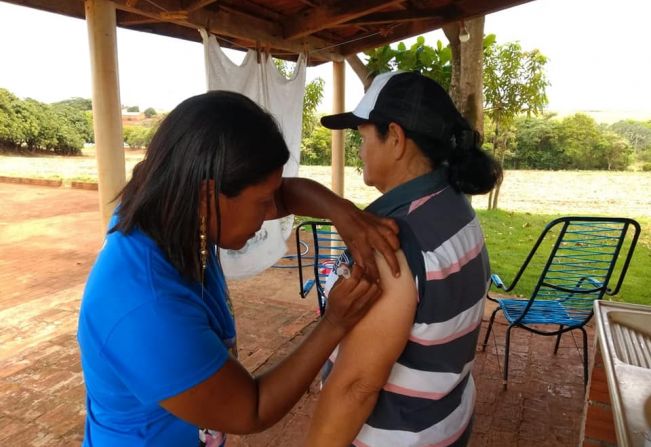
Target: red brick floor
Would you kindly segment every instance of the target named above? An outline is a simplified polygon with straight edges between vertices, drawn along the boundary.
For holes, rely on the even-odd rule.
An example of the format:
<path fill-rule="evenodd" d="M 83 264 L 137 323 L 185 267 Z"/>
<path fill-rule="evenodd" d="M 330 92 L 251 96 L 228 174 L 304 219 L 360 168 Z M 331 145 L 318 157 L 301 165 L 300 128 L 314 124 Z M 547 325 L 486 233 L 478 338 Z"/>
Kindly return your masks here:
<path fill-rule="evenodd" d="M 78 446 L 83 436 L 84 392 L 75 336 L 78 306 L 87 273 L 101 244 L 100 222 L 97 210 L 97 192 L 0 183 L 0 350 L 0 446 Z M 509 388 L 503 392 L 500 368 L 503 364 L 503 356 L 496 357 L 496 348 L 501 354 L 505 326 L 499 318 L 486 353 L 478 352 L 474 374 L 477 382 L 478 394 L 472 446 L 573 446 L 578 444 L 582 409 L 584 404 L 581 360 L 571 336 L 564 337 L 558 355 L 552 355 L 554 340 L 517 330 L 513 332 Z M 243 363 L 251 372 L 259 372 L 273 365 L 297 345 L 317 318 L 311 303 L 298 299 L 296 271 L 271 269 L 259 277 L 231 284 L 240 337 L 240 355 Z M 300 446 L 319 392 L 314 386 L 276 427 L 259 434 L 230 438 L 229 446 L 289 447 Z"/>

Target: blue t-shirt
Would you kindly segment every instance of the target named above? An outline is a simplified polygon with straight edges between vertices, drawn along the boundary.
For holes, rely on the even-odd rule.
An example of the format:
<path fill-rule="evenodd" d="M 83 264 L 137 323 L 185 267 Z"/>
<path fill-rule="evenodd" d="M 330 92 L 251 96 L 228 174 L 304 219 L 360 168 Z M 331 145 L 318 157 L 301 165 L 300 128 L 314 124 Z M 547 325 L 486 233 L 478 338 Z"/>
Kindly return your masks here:
<path fill-rule="evenodd" d="M 162 408 L 158 402 L 176 395 L 208 379 L 222 367 L 228 358 L 228 349 L 235 344 L 235 328 L 223 275 L 213 252 L 205 273 L 203 297 L 200 284 L 184 280 L 154 241 L 142 232 L 135 230 L 126 235 L 116 231 L 108 235 L 88 279 L 81 305 L 78 332 L 82 368 L 87 392 L 87 411 L 84 446 L 136 447 L 149 446 L 163 447 L 194 446 L 198 445 L 198 429 Z M 115 217 L 109 227 L 117 223 Z"/>

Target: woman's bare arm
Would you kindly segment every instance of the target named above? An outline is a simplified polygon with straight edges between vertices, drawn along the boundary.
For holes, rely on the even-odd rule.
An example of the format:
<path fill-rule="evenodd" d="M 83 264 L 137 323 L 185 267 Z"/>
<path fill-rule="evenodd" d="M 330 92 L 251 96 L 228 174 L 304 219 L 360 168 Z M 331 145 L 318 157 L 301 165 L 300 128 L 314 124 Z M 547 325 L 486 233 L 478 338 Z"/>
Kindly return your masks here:
<path fill-rule="evenodd" d="M 162 401 L 161 405 L 175 415 L 195 425 L 231 433 L 250 433 L 260 431 L 272 425 L 283 417 L 304 393 L 332 351 L 351 327 L 361 318 L 377 299 L 380 293 L 379 285 L 366 279 L 361 269 L 353 267 L 351 279 L 342 279 L 334 286 L 325 316 L 301 345 L 291 354 L 274 368 L 260 377 L 254 378 L 234 359 L 229 359 L 221 369 L 207 380 L 175 396 Z"/>
<path fill-rule="evenodd" d="M 417 301 L 417 293 L 414 281 L 403 253 L 399 251 L 398 258 L 403 274 L 398 278 L 393 277 L 387 265 L 381 257 L 377 259 L 382 281 L 381 284 L 383 292 L 377 303 L 355 327 L 347 335 L 340 346 L 334 367 L 319 398 L 309 431 L 306 445 L 310 447 L 326 447 L 350 446 L 374 407 L 379 393 L 387 381 L 393 365 L 406 345 L 413 322 Z"/>
<path fill-rule="evenodd" d="M 284 178 L 281 187 L 276 195 L 277 218 L 292 214 L 328 219 L 333 222 L 339 233 L 356 260 L 357 264 L 366 270 L 366 274 L 373 280 L 379 280 L 379 275 L 374 255 L 374 251 L 381 253 L 395 276 L 399 275 L 400 271 L 395 252 L 399 247 L 398 232 L 398 226 L 393 219 L 379 217 L 359 209 L 351 202 L 340 197 L 328 189 L 314 181 L 302 178 Z"/>

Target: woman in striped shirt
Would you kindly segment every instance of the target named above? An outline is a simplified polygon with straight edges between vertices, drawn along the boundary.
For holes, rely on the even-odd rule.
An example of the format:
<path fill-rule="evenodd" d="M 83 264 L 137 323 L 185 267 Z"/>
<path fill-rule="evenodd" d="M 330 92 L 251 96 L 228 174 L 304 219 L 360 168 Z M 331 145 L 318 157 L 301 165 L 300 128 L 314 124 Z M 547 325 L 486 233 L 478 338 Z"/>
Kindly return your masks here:
<path fill-rule="evenodd" d="M 475 393 L 471 372 L 490 274 L 488 257 L 480 225 L 465 195 L 486 193 L 501 179 L 502 171 L 498 163 L 479 147 L 479 137 L 457 110 L 445 90 L 434 81 L 416 73 L 394 72 L 378 75 L 354 112 L 323 117 L 322 125 L 334 129 L 351 128 L 359 130 L 362 140 L 360 154 L 364 167 L 364 181 L 384 194 L 366 209 L 380 215 L 393 217 L 399 223 L 401 248 L 398 257 L 402 275 L 394 278 L 385 262 L 378 257 L 383 293 L 379 301 L 345 338 L 330 358 L 332 369 L 319 400 L 308 436 L 307 445 L 333 447 L 350 445 L 376 447 L 465 445 L 470 435 Z"/>

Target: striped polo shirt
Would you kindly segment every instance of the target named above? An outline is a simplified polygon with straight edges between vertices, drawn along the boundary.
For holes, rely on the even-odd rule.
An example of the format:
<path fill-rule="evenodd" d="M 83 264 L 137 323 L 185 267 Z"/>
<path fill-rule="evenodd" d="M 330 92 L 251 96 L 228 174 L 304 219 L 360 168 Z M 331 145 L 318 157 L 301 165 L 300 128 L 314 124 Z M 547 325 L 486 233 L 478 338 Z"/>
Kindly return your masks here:
<path fill-rule="evenodd" d="M 488 257 L 481 228 L 474 211 L 463 194 L 457 192 L 447 183 L 447 170 L 443 167 L 405 183 L 388 192 L 371 204 L 367 209 L 376 214 L 395 218 L 400 227 L 400 241 L 418 289 L 418 302 L 413 324 L 407 345 L 392 368 L 388 381 L 380 392 L 377 404 L 353 443 L 357 447 L 445 446 L 456 442 L 469 426 L 474 408 L 475 388 L 471 374 L 490 276 Z M 336 350 L 329 360 L 336 361 Z"/>

